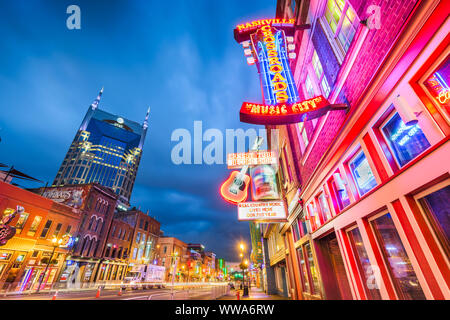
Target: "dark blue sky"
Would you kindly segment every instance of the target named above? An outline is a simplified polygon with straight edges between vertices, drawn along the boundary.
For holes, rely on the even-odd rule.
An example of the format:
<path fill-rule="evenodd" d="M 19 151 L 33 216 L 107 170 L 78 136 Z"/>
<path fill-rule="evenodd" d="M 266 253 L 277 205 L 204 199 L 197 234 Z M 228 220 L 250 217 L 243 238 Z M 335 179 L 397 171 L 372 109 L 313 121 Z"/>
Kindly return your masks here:
<path fill-rule="evenodd" d="M 248 223 L 237 221 L 237 211 L 235 207 L 224 202 L 218 193 L 221 182 L 230 174 L 225 165 L 174 165 L 171 161 L 171 150 L 176 143 L 170 141 L 172 131 L 178 128 L 188 129 L 193 136 L 193 123 L 197 120 L 203 121 L 203 132 L 211 127 L 223 130 L 252 127 L 239 122 L 238 110 L 243 101 L 262 101 L 256 68 L 246 64 L 242 48 L 233 39 L 233 28 L 239 23 L 254 19 L 275 17 L 276 0 L 232 1 L 207 0 L 159 1 L 104 0 L 76 1 L 0 0 L 0 153 L 0 162 L 11 165 L 41 180 L 52 182 L 87 109 L 103 85 L 105 89 L 99 108 L 141 123 L 144 119 L 147 107 L 151 106 L 150 122 L 142 159 L 131 201 L 143 210 L 149 210 L 162 224 L 165 235 L 177 237 L 186 242 L 199 242 L 227 260 L 237 260 L 236 245 L 240 239 L 250 240 Z M 81 7 L 81 30 L 66 29 L 66 9 L 71 3 Z"/>

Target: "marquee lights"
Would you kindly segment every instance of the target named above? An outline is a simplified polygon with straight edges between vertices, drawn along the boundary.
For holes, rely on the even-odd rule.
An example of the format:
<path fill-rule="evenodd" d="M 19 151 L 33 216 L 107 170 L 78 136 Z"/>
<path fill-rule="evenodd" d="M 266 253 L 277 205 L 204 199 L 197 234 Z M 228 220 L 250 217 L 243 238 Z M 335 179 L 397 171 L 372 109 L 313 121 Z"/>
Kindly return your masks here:
<path fill-rule="evenodd" d="M 307 115 L 308 119 L 313 119 L 321 116 L 330 109 L 346 109 L 347 105 L 341 104 L 331 105 L 325 97 L 320 96 L 300 102 L 296 102 L 292 104 L 269 105 L 245 102 L 243 104 L 240 111 L 240 121 L 255 124 L 278 124 L 297 123 L 303 121 L 305 116 Z"/>
<path fill-rule="evenodd" d="M 295 19 L 260 19 L 262 20 L 257 20 L 238 25 L 236 26 L 236 30 L 239 32 L 243 32 L 267 25 L 272 25 L 274 24 L 279 25 L 288 24 L 292 25 L 295 23 Z"/>
<path fill-rule="evenodd" d="M 234 169 L 239 168 L 243 166 L 253 166 L 267 164 L 277 164 L 278 160 L 276 152 L 272 151 L 260 151 L 256 152 L 232 153 L 227 154 L 227 161 L 228 169 Z"/>
<path fill-rule="evenodd" d="M 256 33 L 252 34 L 251 39 L 257 56 L 259 71 L 261 79 L 265 104 L 293 103 L 298 100 L 298 94 L 289 65 L 287 53 L 287 47 L 284 32 L 277 30 L 271 26 L 265 25 L 259 29 Z"/>

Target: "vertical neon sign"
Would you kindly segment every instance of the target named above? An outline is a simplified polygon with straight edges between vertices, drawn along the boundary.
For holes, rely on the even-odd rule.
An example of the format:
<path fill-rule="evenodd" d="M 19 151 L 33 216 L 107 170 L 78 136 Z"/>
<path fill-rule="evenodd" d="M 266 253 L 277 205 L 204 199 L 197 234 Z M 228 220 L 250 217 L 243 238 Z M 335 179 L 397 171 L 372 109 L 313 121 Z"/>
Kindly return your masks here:
<path fill-rule="evenodd" d="M 299 100 L 299 96 L 292 74 L 289 63 L 286 47 L 286 41 L 284 31 L 276 29 L 269 25 L 265 25 L 255 33 L 251 35 L 251 39 L 254 51 L 257 55 L 258 67 L 265 104 L 274 105 L 284 103 L 294 103 Z"/>

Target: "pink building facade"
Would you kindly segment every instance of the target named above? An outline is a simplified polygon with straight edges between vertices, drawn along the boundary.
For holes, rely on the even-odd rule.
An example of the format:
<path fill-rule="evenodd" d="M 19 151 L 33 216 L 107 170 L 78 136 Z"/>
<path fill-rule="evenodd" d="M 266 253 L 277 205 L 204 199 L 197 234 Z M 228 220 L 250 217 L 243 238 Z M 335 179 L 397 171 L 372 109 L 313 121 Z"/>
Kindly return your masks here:
<path fill-rule="evenodd" d="M 330 111 L 320 118 L 286 126 L 266 127 L 280 130 L 278 143 L 271 142 L 271 149 L 279 149 L 280 159 L 279 180 L 289 211 L 288 222 L 277 226 L 269 225 L 262 232 L 268 243 L 267 262 L 275 276 L 275 283 L 294 299 L 450 299 L 449 246 L 450 160 L 449 61 L 449 8 L 441 1 L 396 1 L 388 0 L 364 1 L 325 0 L 309 1 L 279 0 L 277 7 L 277 18 L 296 18 L 296 24 L 312 24 L 310 29 L 296 31 L 297 58 L 291 64 L 301 98 L 306 99 L 323 94 L 332 103 L 348 103 L 348 110 Z M 375 18 L 378 9 L 380 14 L 378 24 Z M 277 274 L 286 280 L 284 286 Z"/>

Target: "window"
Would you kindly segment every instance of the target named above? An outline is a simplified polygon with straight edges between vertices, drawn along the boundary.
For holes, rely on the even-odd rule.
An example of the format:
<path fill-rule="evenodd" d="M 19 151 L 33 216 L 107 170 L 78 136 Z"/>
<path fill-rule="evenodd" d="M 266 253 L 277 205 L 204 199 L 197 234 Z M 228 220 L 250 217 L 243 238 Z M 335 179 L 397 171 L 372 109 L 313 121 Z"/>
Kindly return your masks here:
<path fill-rule="evenodd" d="M 52 223 L 52 221 L 51 220 L 47 220 L 47 221 L 42 231 L 40 236 L 41 238 L 45 238 L 46 237 L 50 227 L 51 227 Z"/>
<path fill-rule="evenodd" d="M 16 234 L 20 234 L 25 224 L 26 223 L 29 216 L 29 214 L 24 212 L 22 213 L 21 213 L 19 218 L 15 226 L 16 230 Z"/>
<path fill-rule="evenodd" d="M 68 226 L 67 226 L 65 234 L 70 234 L 71 228 L 73 226 L 70 225 Z"/>
<path fill-rule="evenodd" d="M 54 231 L 53 236 L 56 237 L 57 237 L 62 227 L 62 223 L 58 223 Z"/>
<path fill-rule="evenodd" d="M 305 94 L 307 99 L 311 99 L 311 98 L 315 97 L 314 89 L 310 78 L 309 75 L 307 75 L 305 80 L 305 84 L 306 94 Z"/>
<path fill-rule="evenodd" d="M 353 177 L 355 179 L 355 183 L 357 187 L 358 192 L 361 196 L 365 194 L 377 185 L 377 183 L 374 176 L 367 159 L 361 150 L 354 158 L 354 159 L 349 162 L 349 166 Z"/>
<path fill-rule="evenodd" d="M 163 253 L 165 254 L 167 251 L 167 246 L 164 246 Z"/>
<path fill-rule="evenodd" d="M 437 236 L 441 244 L 448 255 L 450 251 L 450 245 L 449 241 L 450 237 L 450 185 L 448 185 L 423 197 L 419 201 L 427 216 Z"/>
<path fill-rule="evenodd" d="M 340 173 L 336 173 L 333 175 L 333 179 L 331 184 L 335 194 L 339 210 L 341 211 L 342 210 L 350 204 L 350 200 L 345 186 L 345 182 L 341 179 Z"/>
<path fill-rule="evenodd" d="M 144 228 L 143 227 L 143 221 L 144 223 L 143 219 L 140 219 L 139 226 L 140 229 Z"/>
<path fill-rule="evenodd" d="M 136 259 L 137 255 L 137 248 L 134 248 L 133 251 L 133 257 L 132 255 L 133 259 Z"/>
<path fill-rule="evenodd" d="M 147 231 L 148 229 L 148 221 L 145 221 L 144 230 Z"/>
<path fill-rule="evenodd" d="M 315 226 L 315 228 L 319 227 L 321 225 L 320 220 L 316 205 L 313 200 L 312 202 L 308 204 L 308 211 L 312 221 Z"/>
<path fill-rule="evenodd" d="M 294 242 L 298 241 L 301 238 L 300 233 L 298 222 L 297 218 L 292 225 L 292 231 Z"/>
<path fill-rule="evenodd" d="M 320 287 L 318 273 L 317 269 L 316 269 L 312 253 L 310 246 L 310 243 L 307 243 L 304 248 L 305 248 L 306 253 L 312 281 L 313 287 L 313 294 L 320 295 L 321 289 L 320 291 Z"/>
<path fill-rule="evenodd" d="M 345 54 L 350 46 L 356 32 L 359 22 L 357 18 L 356 13 L 350 6 L 347 1 L 343 0 L 328 0 L 325 11 L 325 18 L 326 24 L 330 32 L 335 40 L 337 39 L 337 43 L 340 48 L 342 52 L 341 53 Z"/>
<path fill-rule="evenodd" d="M 299 262 L 300 267 L 302 284 L 303 290 L 305 292 L 310 292 L 310 287 L 308 279 L 308 272 L 302 247 L 299 247 L 297 250 L 297 254 Z"/>
<path fill-rule="evenodd" d="M 317 78 L 317 83 L 320 84 L 321 90 L 324 96 L 328 97 L 331 90 L 331 89 L 326 78 L 323 68 L 316 50 L 314 50 L 312 58 L 312 65 L 315 75 Z"/>
<path fill-rule="evenodd" d="M 425 87 L 427 92 L 433 99 L 437 105 L 439 109 L 448 123 L 450 120 L 450 90 L 449 86 L 450 82 L 450 55 L 448 55 L 444 60 L 426 80 L 423 84 Z"/>
<path fill-rule="evenodd" d="M 142 233 L 138 232 L 136 238 L 136 243 L 139 244 L 140 242 L 141 234 Z"/>
<path fill-rule="evenodd" d="M 309 142 L 306 131 L 305 126 L 304 127 L 305 122 L 300 122 L 298 125 L 300 135 L 303 142 L 303 148 L 302 152 L 304 151 L 309 143 Z"/>
<path fill-rule="evenodd" d="M 330 220 L 332 217 L 331 213 L 326 197 L 324 193 L 321 193 L 318 198 L 319 205 L 324 219 L 326 221 Z"/>
<path fill-rule="evenodd" d="M 387 266 L 390 266 L 389 270 L 393 281 L 400 299 L 407 300 L 416 300 L 425 299 L 425 297 L 413 268 L 404 248 L 391 217 L 392 216 L 388 213 L 371 221 L 373 227 L 379 244 L 384 256 Z"/>
<path fill-rule="evenodd" d="M 112 229 L 111 236 L 114 237 L 115 236 L 116 226 L 114 225 Z"/>
<path fill-rule="evenodd" d="M 34 236 L 37 230 L 42 219 L 42 217 L 40 216 L 35 216 L 35 217 L 30 227 L 30 228 L 27 233 L 28 236 Z"/>
<path fill-rule="evenodd" d="M 356 227 L 349 231 L 348 232 L 349 237 L 351 244 L 353 253 L 356 259 L 356 263 L 367 295 L 369 299 L 376 300 L 381 300 L 381 297 L 379 289 L 378 284 L 375 277 L 376 275 L 369 260 L 366 250 L 363 243 L 361 235 L 358 228 Z"/>
<path fill-rule="evenodd" d="M 430 144 L 423 133 L 418 124 L 406 126 L 398 113 L 395 113 L 389 121 L 382 127 L 382 131 L 399 165 L 403 166 L 416 157 L 429 147 L 430 147 Z"/>

